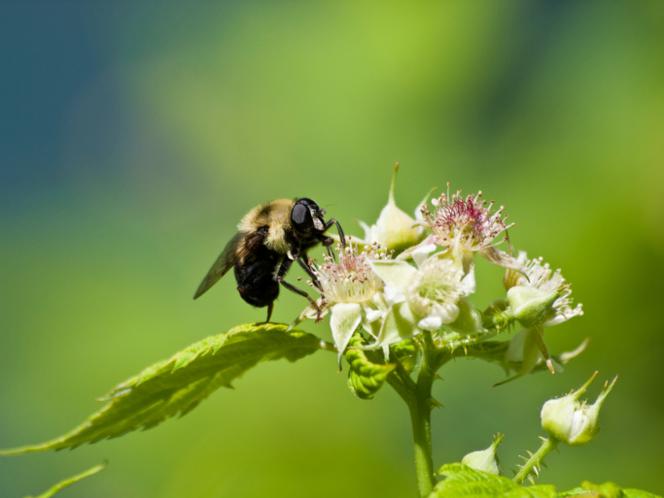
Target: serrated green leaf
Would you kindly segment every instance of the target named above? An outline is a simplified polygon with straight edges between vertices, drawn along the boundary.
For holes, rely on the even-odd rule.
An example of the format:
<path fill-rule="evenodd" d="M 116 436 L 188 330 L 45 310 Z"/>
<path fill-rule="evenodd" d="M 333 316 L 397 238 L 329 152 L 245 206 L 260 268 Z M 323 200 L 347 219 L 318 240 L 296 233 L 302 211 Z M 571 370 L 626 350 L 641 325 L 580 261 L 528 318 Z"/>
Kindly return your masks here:
<path fill-rule="evenodd" d="M 106 464 L 99 464 L 85 471 L 61 481 L 53 486 L 43 493 L 33 498 L 50 498 L 64 489 L 83 480 L 96 474 L 106 468 Z M 32 498 L 31 496 L 26 498 Z"/>
<path fill-rule="evenodd" d="M 550 485 L 522 486 L 505 477 L 475 470 L 460 463 L 445 464 L 439 469 L 438 473 L 446 478 L 439 482 L 435 487 L 429 498 L 491 498 L 499 496 L 506 498 L 555 498 L 557 495 L 554 487 Z"/>
<path fill-rule="evenodd" d="M 395 368 L 394 364 L 374 362 L 367 355 L 360 347 L 361 340 L 357 334 L 351 340 L 350 346 L 344 355 L 349 365 L 348 384 L 352 392 L 360 399 L 371 399 L 384 384 L 388 376 Z"/>
<path fill-rule="evenodd" d="M 290 361 L 295 361 L 321 348 L 321 341 L 314 335 L 296 330 L 288 330 L 287 325 L 269 324 L 250 324 L 238 326 L 225 333 L 209 337 L 190 346 L 166 360 L 156 363 L 113 389 L 105 398 L 106 404 L 82 424 L 67 434 L 47 442 L 4 451 L 0 451 L 0 455 L 12 455 L 77 447 L 83 444 L 120 436 L 132 431 L 151 428 L 171 417 L 188 413 L 210 394 L 222 386 L 231 387 L 231 382 L 260 362 L 285 358 Z"/>
<path fill-rule="evenodd" d="M 585 480 L 579 487 L 563 492 L 558 495 L 559 498 L 637 498 L 661 498 L 660 496 L 646 491 L 635 489 L 622 489 L 614 483 L 610 482 L 599 484 L 595 484 Z"/>
<path fill-rule="evenodd" d="M 590 495 L 603 498 L 621 498 L 624 496 L 619 486 L 612 482 L 607 482 L 600 484 L 595 484 L 588 481 L 583 481 L 580 488 L 577 488 L 577 496 Z M 578 489 L 582 489 L 583 493 L 578 493 Z M 558 496 L 569 496 L 564 494 Z"/>
<path fill-rule="evenodd" d="M 598 485 L 585 481 L 581 486 L 565 492 L 557 493 L 553 485 L 522 486 L 505 477 L 476 470 L 460 463 L 450 463 L 442 466 L 436 473 L 446 478 L 436 485 L 429 498 L 487 498 L 499 496 L 505 498 L 570 498 L 574 497 L 603 498 L 662 498 L 657 495 L 644 491 L 633 489 L 623 489 L 611 482 Z"/>

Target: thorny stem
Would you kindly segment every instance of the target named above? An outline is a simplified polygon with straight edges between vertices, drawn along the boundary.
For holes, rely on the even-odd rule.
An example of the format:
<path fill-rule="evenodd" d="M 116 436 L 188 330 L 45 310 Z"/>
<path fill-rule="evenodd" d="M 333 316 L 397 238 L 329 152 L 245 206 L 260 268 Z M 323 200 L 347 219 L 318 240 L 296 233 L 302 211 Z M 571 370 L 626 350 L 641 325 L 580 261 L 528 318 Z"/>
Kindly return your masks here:
<path fill-rule="evenodd" d="M 542 464 L 544 459 L 557 445 L 557 441 L 552 438 L 542 438 L 542 443 L 538 450 L 530 456 L 520 468 L 518 472 L 512 480 L 518 484 L 522 484 L 525 479 L 532 473 L 539 475 L 539 468 Z"/>
<path fill-rule="evenodd" d="M 432 387 L 437 371 L 451 356 L 436 347 L 429 332 L 423 332 L 421 336 L 420 346 L 422 351 L 422 360 L 416 380 L 413 380 L 404 367 L 396 360 L 397 368 L 388 376 L 387 381 L 408 406 L 411 422 L 413 438 L 415 467 L 419 493 L 422 498 L 428 497 L 432 491 L 435 483 L 433 465 L 431 427 L 431 413 L 435 403 L 432 396 Z M 320 346 L 323 350 L 336 351 L 334 345 L 322 340 Z"/>

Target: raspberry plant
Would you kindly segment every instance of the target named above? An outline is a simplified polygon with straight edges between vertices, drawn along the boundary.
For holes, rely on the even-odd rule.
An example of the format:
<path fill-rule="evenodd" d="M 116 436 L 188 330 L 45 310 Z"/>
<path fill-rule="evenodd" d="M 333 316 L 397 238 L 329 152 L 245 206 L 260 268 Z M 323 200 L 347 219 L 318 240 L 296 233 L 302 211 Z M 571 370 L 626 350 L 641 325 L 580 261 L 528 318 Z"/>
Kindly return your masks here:
<path fill-rule="evenodd" d="M 581 305 L 573 303 L 571 287 L 560 271 L 552 269 L 542 258 L 529 258 L 524 251 L 514 251 L 508 238 L 509 225 L 502 209 L 484 201 L 481 193 L 470 195 L 449 191 L 420 203 L 412 217 L 397 207 L 394 196 L 396 165 L 387 202 L 374 225 L 362 224 L 365 233 L 362 238 L 351 237 L 320 262 L 311 261 L 315 276 L 310 283 L 320 294 L 315 307 L 307 307 L 292 324 L 259 323 L 239 325 L 225 333 L 205 338 L 111 389 L 103 407 L 67 434 L 43 443 L 1 451 L 0 456 L 73 448 L 156 426 L 170 418 L 186 414 L 220 387 L 230 387 L 233 381 L 260 363 L 281 359 L 293 362 L 319 351 L 333 352 L 347 371 L 349 389 L 360 399 L 369 400 L 386 385 L 395 390 L 407 407 L 411 421 L 418 495 L 429 498 L 506 496 L 547 498 L 561 496 L 647 497 L 656 495 L 633 489 L 623 489 L 613 483 L 595 484 L 585 482 L 573 490 L 561 492 L 551 485 L 535 484 L 547 453 L 559 446 L 588 443 L 597 431 L 600 408 L 616 382 L 607 383 L 595 403 L 590 405 L 579 400 L 597 374 L 579 389 L 563 397 L 547 401 L 540 412 L 545 435 L 538 450 L 525 454 L 523 463 L 512 477 L 502 475 L 495 455 L 504 435 L 496 435 L 488 449 L 471 452 L 460 461 L 436 468 L 432 459 L 431 411 L 439 405 L 432 395 L 432 387 L 442 368 L 454 358 L 473 357 L 501 365 L 511 380 L 538 371 L 558 372 L 585 349 L 585 341 L 574 351 L 551 355 L 544 340 L 548 329 L 583 314 Z M 471 300 L 476 288 L 475 263 L 479 256 L 504 269 L 504 293 L 485 309 L 478 309 Z M 330 341 L 305 331 L 307 320 L 329 319 Z M 48 496 L 102 469 L 95 467 L 56 486 L 41 496 Z"/>

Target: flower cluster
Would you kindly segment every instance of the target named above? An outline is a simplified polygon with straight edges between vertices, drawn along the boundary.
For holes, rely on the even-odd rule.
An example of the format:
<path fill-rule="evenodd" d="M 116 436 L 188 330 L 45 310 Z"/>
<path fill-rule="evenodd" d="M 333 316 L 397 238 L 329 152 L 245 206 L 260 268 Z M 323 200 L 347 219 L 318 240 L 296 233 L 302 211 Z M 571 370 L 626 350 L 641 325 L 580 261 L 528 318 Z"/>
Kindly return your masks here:
<path fill-rule="evenodd" d="M 543 358 L 553 368 L 542 339 L 543 329 L 582 314 L 582 306 L 572 304 L 571 289 L 559 270 L 553 270 L 540 258 L 528 259 L 524 251 L 514 258 L 510 247 L 500 248 L 508 240 L 507 231 L 512 225 L 506 222 L 502 207 L 494 210 L 493 203 L 484 201 L 480 193 L 465 196 L 459 191 L 443 194 L 419 205 L 413 218 L 397 207 L 394 194 L 395 167 L 387 203 L 374 225 L 365 226 L 365 239 L 348 238 L 345 246 L 339 245 L 336 258 L 327 257 L 320 265 L 313 265 L 313 284 L 321 293 L 320 306 L 330 314 L 330 325 L 336 349 L 342 355 L 354 335 L 358 334 L 365 349 L 382 349 L 387 359 L 392 345 L 426 332 L 440 342 L 452 337 L 457 342 L 467 335 L 490 337 L 519 323 L 532 337 L 519 353 L 525 366 L 527 355 L 531 361 L 525 368 L 530 369 Z M 505 268 L 506 295 L 484 311 L 474 309 L 469 298 L 475 291 L 475 255 L 483 256 L 492 263 Z"/>

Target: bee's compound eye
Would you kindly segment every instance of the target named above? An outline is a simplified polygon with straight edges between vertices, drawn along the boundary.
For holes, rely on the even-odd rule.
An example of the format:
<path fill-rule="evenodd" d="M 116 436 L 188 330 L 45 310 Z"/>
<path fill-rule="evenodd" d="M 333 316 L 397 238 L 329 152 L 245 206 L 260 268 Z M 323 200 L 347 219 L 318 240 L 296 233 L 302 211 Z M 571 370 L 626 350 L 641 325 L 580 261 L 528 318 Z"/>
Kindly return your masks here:
<path fill-rule="evenodd" d="M 296 225 L 301 225 L 306 224 L 309 220 L 310 216 L 309 209 L 304 205 L 300 203 L 294 204 L 291 214 L 291 218 L 292 222 Z"/>

